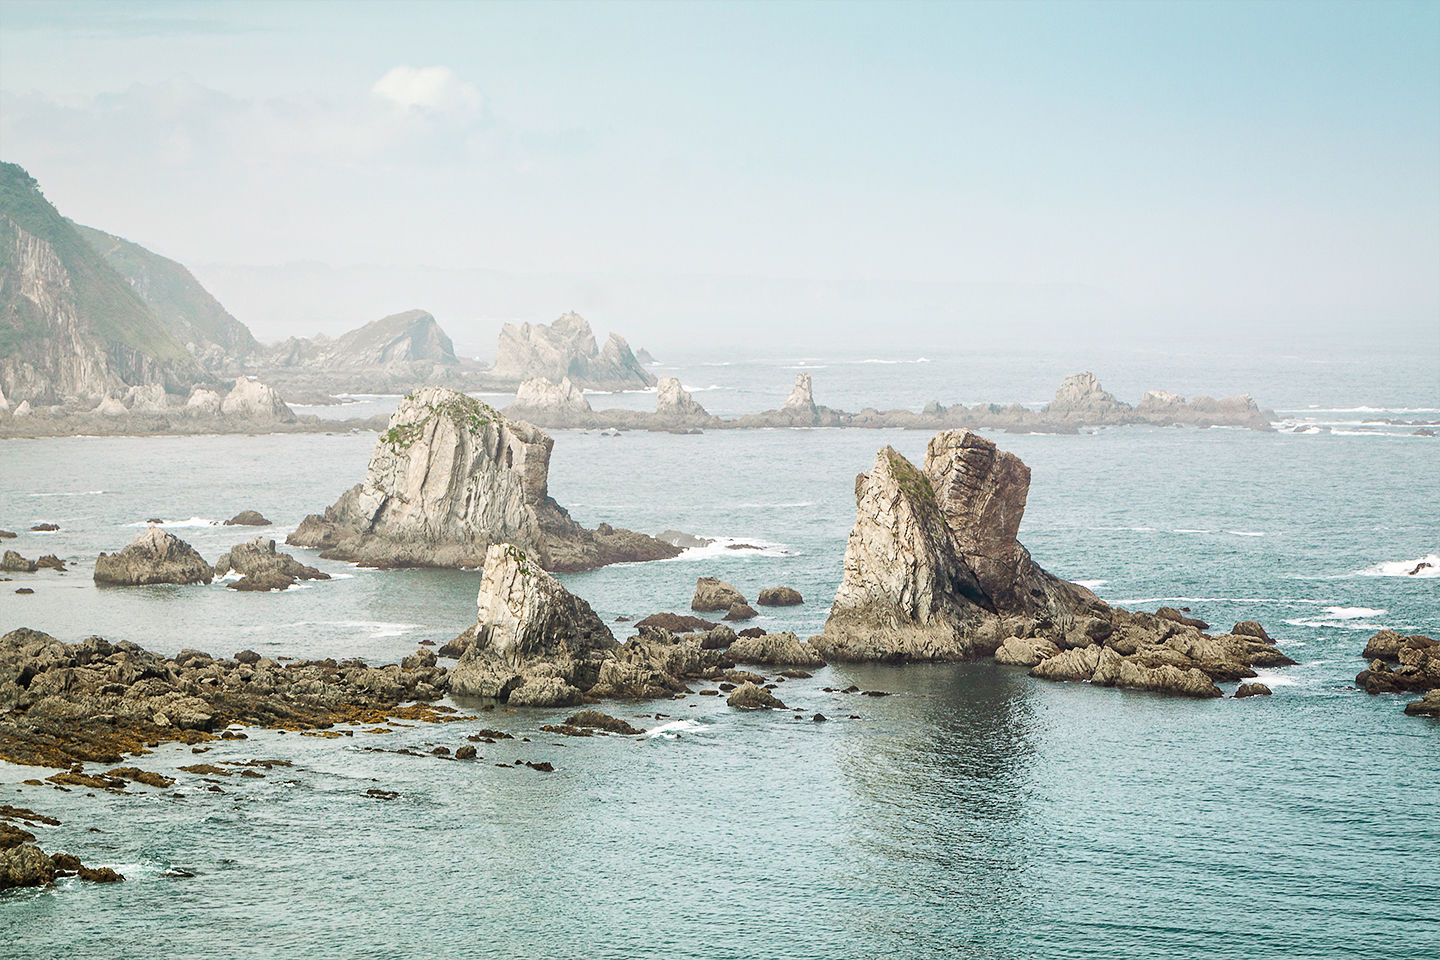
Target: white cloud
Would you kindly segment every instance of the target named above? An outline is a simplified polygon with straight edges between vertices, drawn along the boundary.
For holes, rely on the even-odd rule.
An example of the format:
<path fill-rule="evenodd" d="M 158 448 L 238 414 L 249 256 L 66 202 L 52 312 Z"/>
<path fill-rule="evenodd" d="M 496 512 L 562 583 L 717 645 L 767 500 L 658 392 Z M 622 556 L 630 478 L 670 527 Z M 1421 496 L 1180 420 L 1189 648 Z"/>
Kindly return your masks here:
<path fill-rule="evenodd" d="M 481 103 L 481 94 L 474 84 L 462 81 L 450 68 L 442 66 L 420 68 L 397 66 L 385 73 L 372 87 L 372 93 L 407 109 L 417 109 L 435 112 L 470 111 L 478 109 Z"/>

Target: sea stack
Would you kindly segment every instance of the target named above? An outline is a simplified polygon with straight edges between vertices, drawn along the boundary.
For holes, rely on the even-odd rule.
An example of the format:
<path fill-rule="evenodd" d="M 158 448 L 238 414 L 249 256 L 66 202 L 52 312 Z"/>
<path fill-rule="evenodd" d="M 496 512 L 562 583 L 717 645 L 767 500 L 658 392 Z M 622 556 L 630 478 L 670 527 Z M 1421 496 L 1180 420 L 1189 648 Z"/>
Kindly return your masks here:
<path fill-rule="evenodd" d="M 680 549 L 642 534 L 603 525 L 593 531 L 582 528 L 548 493 L 548 470 L 553 441 L 546 433 L 523 421 L 511 421 L 494 408 L 457 391 L 434 387 L 419 390 L 404 400 L 377 441 L 363 482 L 348 490 L 322 515 L 309 515 L 286 541 L 292 545 L 319 547 L 325 557 L 379 566 L 481 567 L 492 543 L 512 543 L 544 569 L 559 571 L 588 569 L 615 562 L 660 559 L 678 555 Z"/>

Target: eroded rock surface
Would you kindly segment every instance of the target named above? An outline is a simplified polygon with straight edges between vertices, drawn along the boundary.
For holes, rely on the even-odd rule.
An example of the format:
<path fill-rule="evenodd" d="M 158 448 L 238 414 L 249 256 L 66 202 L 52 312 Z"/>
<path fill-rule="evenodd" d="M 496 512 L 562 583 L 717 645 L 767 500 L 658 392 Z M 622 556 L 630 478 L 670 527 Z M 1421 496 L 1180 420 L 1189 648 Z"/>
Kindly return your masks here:
<path fill-rule="evenodd" d="M 1440 705 L 1440 642 L 1423 635 L 1404 635 L 1392 630 L 1382 630 L 1373 635 L 1367 643 L 1362 655 L 1370 661 L 1368 667 L 1356 676 L 1356 685 L 1370 694 L 1419 692 L 1423 697 L 1406 705 L 1405 712 L 1410 715 L 1440 716 L 1435 708 Z"/>
<path fill-rule="evenodd" d="M 553 439 L 524 421 L 511 421 L 491 407 L 461 393 L 443 388 L 425 388 L 406 398 L 375 445 L 364 481 L 351 489 L 321 515 L 309 515 L 287 540 L 290 544 L 322 548 L 322 556 L 378 566 L 480 567 L 491 544 L 511 542 L 545 570 L 575 571 L 617 562 L 661 559 L 678 555 L 680 548 L 635 532 L 602 525 L 594 531 L 583 529 L 548 493 L 548 469 Z"/>
<path fill-rule="evenodd" d="M 158 527 L 152 527 L 118 553 L 111 554 L 101 553 L 95 563 L 93 578 L 97 584 L 122 585 L 211 583 L 214 575 L 213 569 L 192 546 Z"/>
<path fill-rule="evenodd" d="M 809 642 L 826 659 L 884 661 L 961 660 L 993 654 L 996 662 L 1030 667 L 1033 676 L 1057 681 L 1081 681 L 1196 697 L 1221 696 L 1216 683 L 1254 677 L 1254 667 L 1290 664 L 1257 623 L 1238 624 L 1235 633 L 1213 636 L 1204 633 L 1205 623 L 1168 610 L 1173 616 L 1134 613 L 1107 605 L 1087 589 L 1053 576 L 1035 563 L 1017 537 L 1028 494 L 1030 471 L 1020 460 L 977 435 L 963 430 L 940 433 L 930 441 L 923 471 L 888 446 L 880 451 L 870 471 L 856 478 L 857 519 L 845 553 L 844 576 L 824 631 Z M 1089 389 L 1078 391 L 1076 404 L 1104 405 Z"/>
<path fill-rule="evenodd" d="M 241 579 L 230 584 L 230 588 L 242 591 L 284 589 L 300 580 L 329 580 L 331 575 L 297 561 L 293 556 L 277 551 L 275 540 L 265 537 L 256 537 L 234 547 L 217 561 L 214 568 L 215 576 L 222 577 L 233 571 L 241 574 Z"/>

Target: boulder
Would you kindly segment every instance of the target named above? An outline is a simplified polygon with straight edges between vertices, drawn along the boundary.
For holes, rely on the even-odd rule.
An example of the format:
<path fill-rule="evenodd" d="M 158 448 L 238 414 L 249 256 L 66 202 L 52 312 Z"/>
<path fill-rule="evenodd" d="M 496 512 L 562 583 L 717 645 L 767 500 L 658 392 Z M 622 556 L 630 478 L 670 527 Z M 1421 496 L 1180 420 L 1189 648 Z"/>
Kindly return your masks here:
<path fill-rule="evenodd" d="M 803 598 L 799 592 L 790 587 L 783 586 L 761 590 L 756 601 L 761 606 L 795 606 L 803 603 Z"/>
<path fill-rule="evenodd" d="M 711 630 L 719 624 L 697 617 L 663 612 L 650 615 L 636 623 L 637 629 L 648 627 L 653 627 L 669 631 L 676 634 Z"/>
<path fill-rule="evenodd" d="M 223 407 L 223 399 L 216 391 L 195 387 L 185 403 L 184 412 L 187 416 L 196 417 L 215 417 L 220 415 Z"/>
<path fill-rule="evenodd" d="M 121 585 L 210 583 L 214 576 L 213 568 L 187 543 L 158 527 L 148 529 L 129 545 L 115 554 L 100 553 L 95 564 L 93 579 L 98 584 Z"/>
<path fill-rule="evenodd" d="M 657 394 L 656 417 L 675 425 L 694 425 L 703 426 L 711 424 L 715 419 L 691 395 L 675 377 L 659 377 L 657 384 Z"/>
<path fill-rule="evenodd" d="M 0 560 L 0 571 L 7 572 L 22 572 L 26 573 L 35 572 L 38 568 L 37 562 L 29 560 L 13 550 L 6 550 Z"/>
<path fill-rule="evenodd" d="M 561 378 L 558 383 L 544 378 L 531 378 L 520 384 L 515 401 L 505 412 L 508 417 L 539 422 L 567 424 L 585 424 L 590 418 L 593 411 L 582 390 L 567 376 Z"/>
<path fill-rule="evenodd" d="M 1232 628 L 1231 633 L 1235 635 L 1253 637 L 1267 643 L 1273 642 L 1262 625 L 1254 621 L 1239 621 Z"/>
<path fill-rule="evenodd" d="M 1117 686 L 1200 698 L 1219 697 L 1224 695 L 1207 675 L 1195 667 L 1184 669 L 1169 663 L 1147 666 L 1133 659 L 1124 658 L 1113 649 L 1105 648 L 1100 653 L 1089 681 L 1097 686 Z"/>
<path fill-rule="evenodd" d="M 23 843 L 0 851 L 0 890 L 16 888 L 49 886 L 57 875 L 50 857 L 33 844 Z"/>
<path fill-rule="evenodd" d="M 726 621 L 738 621 L 752 619 L 758 615 L 757 611 L 747 603 L 736 603 L 731 605 L 728 612 L 722 619 Z"/>
<path fill-rule="evenodd" d="M 1054 419 L 1080 421 L 1087 425 L 1100 425 L 1124 422 L 1132 412 L 1130 405 L 1120 401 L 1101 387 L 1094 373 L 1086 372 L 1067 377 L 1057 390 L 1054 399 L 1042 411 L 1042 415 Z"/>
<path fill-rule="evenodd" d="M 703 612 L 712 611 L 729 611 L 735 604 L 745 605 L 747 602 L 742 594 L 733 586 L 714 577 L 700 577 L 697 582 L 690 609 Z"/>
<path fill-rule="evenodd" d="M 273 539 L 261 536 L 237 545 L 219 558 L 214 568 L 215 576 L 224 576 L 233 571 L 242 575 L 242 579 L 230 585 L 233 590 L 258 590 L 285 589 L 298 580 L 329 580 L 330 576 L 316 568 L 300 563 L 291 555 L 279 552 Z"/>
<path fill-rule="evenodd" d="M 1051 641 L 1042 637 L 1008 637 L 995 652 L 994 661 L 999 664 L 1033 667 L 1042 661 L 1059 654 L 1059 648 Z"/>
<path fill-rule="evenodd" d="M 512 422 L 491 407 L 456 391 L 427 387 L 404 399 L 374 447 L 364 481 L 342 495 L 323 515 L 308 515 L 287 543 L 320 548 L 324 557 L 380 566 L 473 567 L 484 565 L 489 546 L 508 542 L 525 553 L 531 563 L 552 571 L 584 570 L 614 562 L 662 559 L 679 555 L 680 548 L 641 534 L 602 525 L 593 531 L 583 529 L 548 494 L 548 466 L 554 440 L 526 422 Z"/>
<path fill-rule="evenodd" d="M 289 407 L 270 386 L 245 377 L 239 377 L 221 403 L 221 412 L 224 417 L 267 423 L 294 423 L 297 418 Z"/>
<path fill-rule="evenodd" d="M 1256 682 L 1252 683 L 1240 683 L 1233 696 L 1237 699 L 1247 698 L 1257 696 L 1268 696 L 1272 695 L 1272 690 L 1266 684 Z"/>
<path fill-rule="evenodd" d="M 1090 646 L 1072 648 L 1040 661 L 1030 670 L 1030 675 L 1043 679 L 1059 681 L 1078 681 L 1089 680 L 1095 671 L 1103 649 L 1098 644 Z"/>
<path fill-rule="evenodd" d="M 1200 619 L 1186 616 L 1183 612 L 1172 607 L 1162 606 L 1155 611 L 1155 616 L 1164 619 L 1203 631 L 1210 629 L 1208 623 Z M 1260 628 L 1263 634 L 1263 627 Z"/>
<path fill-rule="evenodd" d="M 786 705 L 768 691 L 752 682 L 746 682 L 735 689 L 727 699 L 727 704 L 732 707 L 755 710 L 762 709 L 786 709 Z"/>
<path fill-rule="evenodd" d="M 271 521 L 267 519 L 257 511 L 248 509 L 241 511 L 231 518 L 224 521 L 224 525 L 261 526 L 271 525 Z"/>

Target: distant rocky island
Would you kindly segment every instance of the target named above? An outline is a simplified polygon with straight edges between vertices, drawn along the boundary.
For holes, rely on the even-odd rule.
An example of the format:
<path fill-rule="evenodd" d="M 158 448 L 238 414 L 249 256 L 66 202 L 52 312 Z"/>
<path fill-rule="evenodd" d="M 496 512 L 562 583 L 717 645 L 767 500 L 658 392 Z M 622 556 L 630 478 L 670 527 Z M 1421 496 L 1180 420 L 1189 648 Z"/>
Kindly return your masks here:
<path fill-rule="evenodd" d="M 1249 395 L 1217 399 L 1202 397 L 1191 400 L 1160 390 L 1147 392 L 1136 407 L 1124 402 L 1103 389 L 1093 373 L 1085 372 L 1064 379 L 1051 402 L 1037 410 L 1018 404 L 943 405 L 936 400 L 919 411 L 865 409 L 855 414 L 816 403 L 810 373 L 797 373 L 792 391 L 779 408 L 726 420 L 708 413 L 675 378 L 659 377 L 656 409 L 652 412 L 621 409 L 594 410 L 583 392 L 568 377 L 556 382 L 536 378 L 522 383 L 507 414 L 550 428 L 603 428 L 684 431 L 703 429 L 830 427 L 930 429 L 997 429 L 1015 433 L 1078 433 L 1082 428 L 1144 424 L 1155 426 L 1237 427 L 1271 432 L 1274 411 L 1262 410 Z"/>

